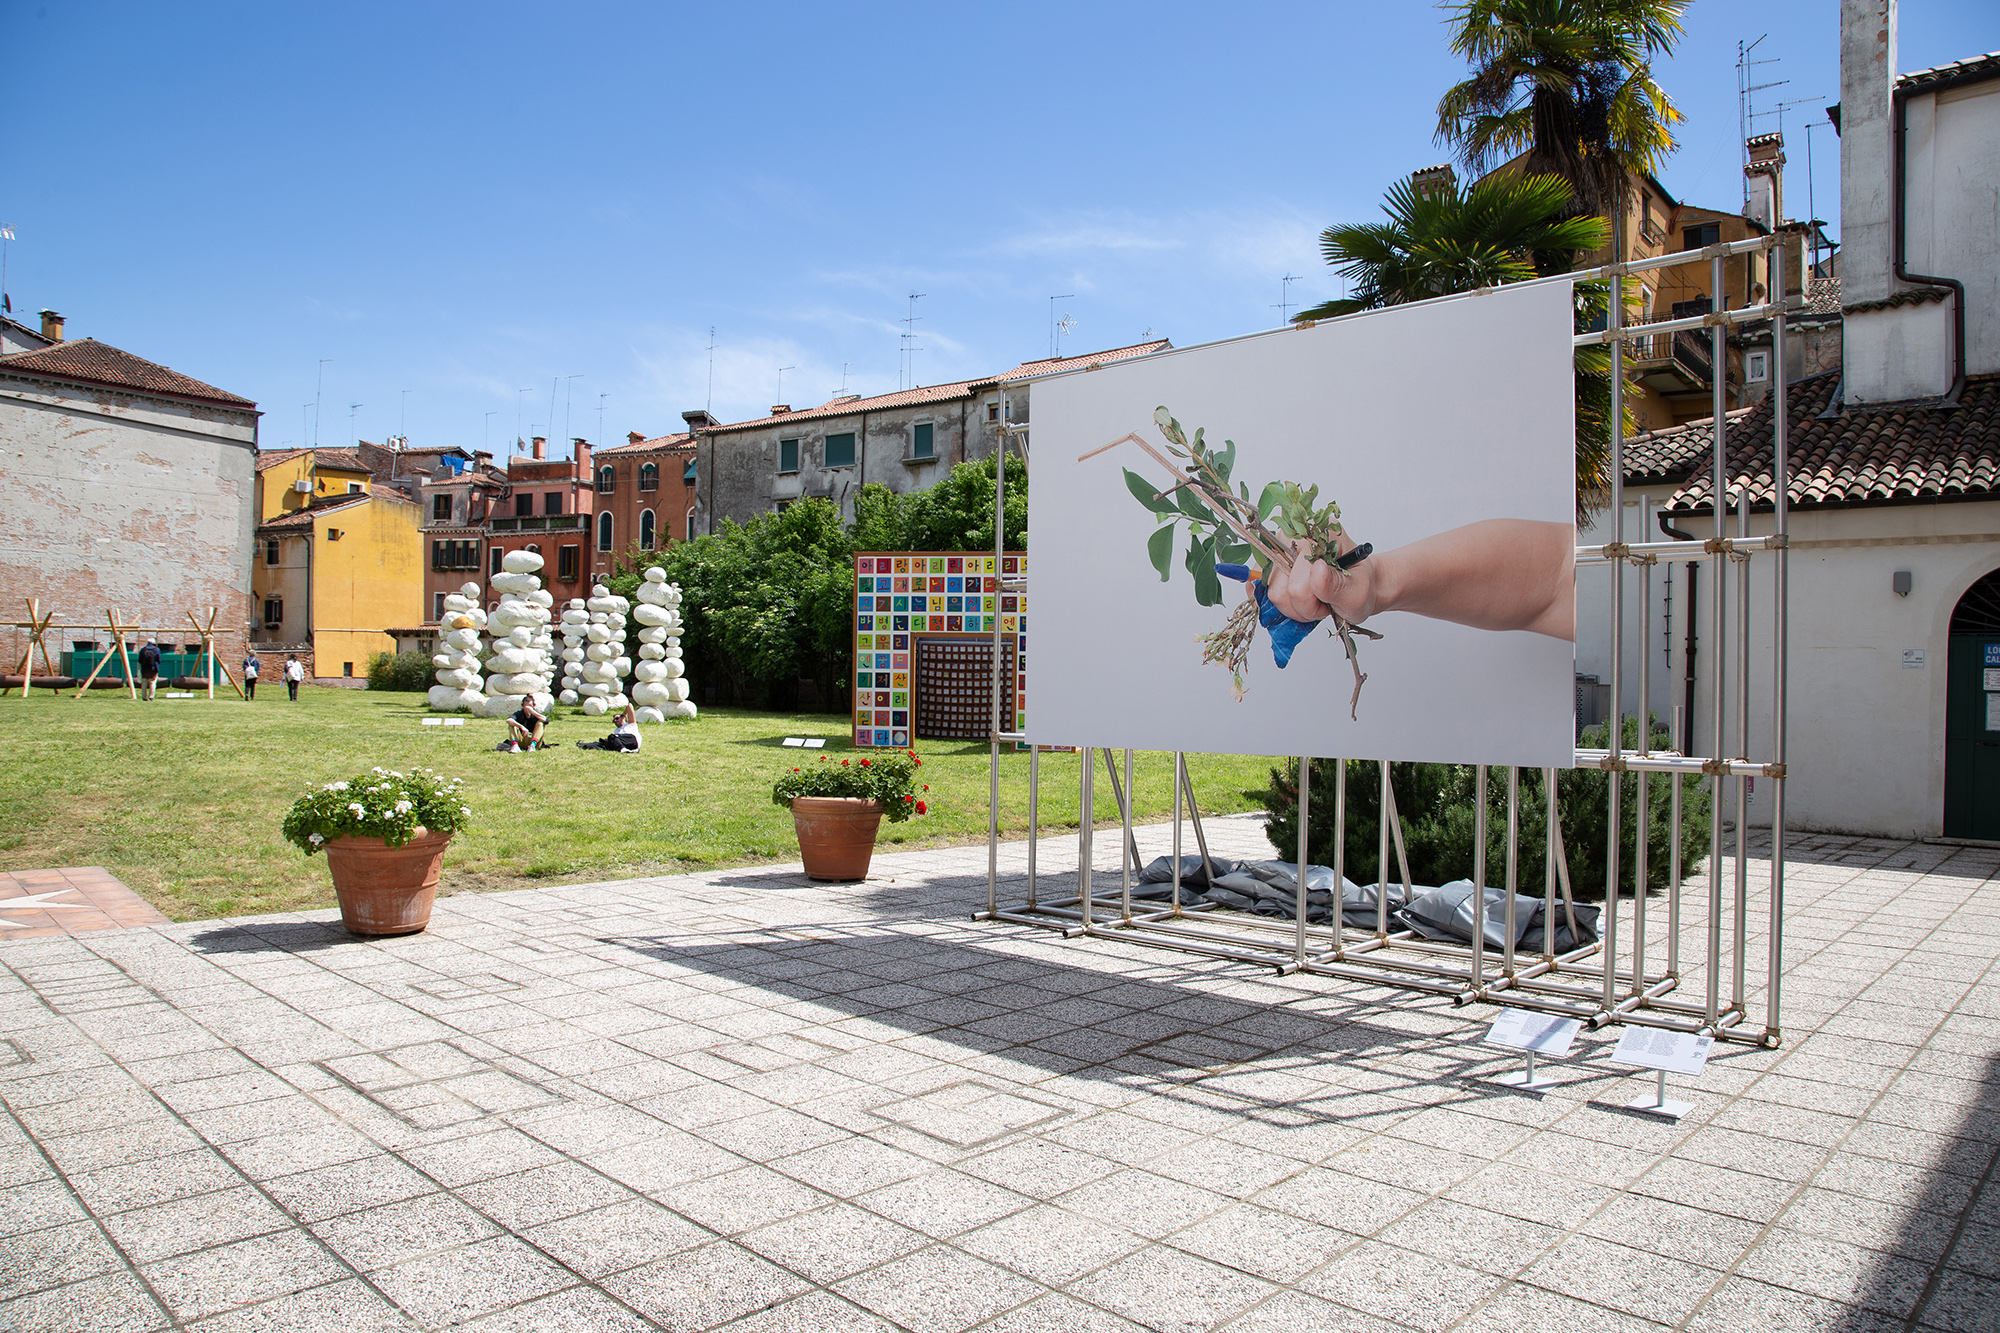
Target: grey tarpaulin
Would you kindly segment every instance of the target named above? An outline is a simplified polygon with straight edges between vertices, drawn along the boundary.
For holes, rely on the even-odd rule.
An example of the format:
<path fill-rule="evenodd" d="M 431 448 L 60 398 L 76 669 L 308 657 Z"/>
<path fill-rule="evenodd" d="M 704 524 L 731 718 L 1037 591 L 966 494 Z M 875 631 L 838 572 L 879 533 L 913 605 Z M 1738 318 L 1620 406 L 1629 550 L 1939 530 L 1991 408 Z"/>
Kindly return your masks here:
<path fill-rule="evenodd" d="M 1394 913 L 1396 922 L 1429 939 L 1472 943 L 1472 881 L 1460 880 L 1422 894 Z M 1528 952 L 1543 952 L 1545 945 L 1544 901 L 1538 897 L 1517 896 L 1515 901 L 1516 949 Z M 1570 934 L 1567 912 L 1559 907 L 1556 913 L 1555 951 L 1560 953 L 1595 940 L 1600 908 L 1579 904 L 1574 907 L 1576 927 L 1580 940 Z M 1488 885 L 1484 892 L 1484 935 L 1489 948 L 1505 948 L 1506 897 L 1504 887 Z"/>
<path fill-rule="evenodd" d="M 1215 873 L 1212 882 L 1200 856 L 1182 857 L 1182 902 L 1192 907 L 1207 904 L 1264 915 L 1291 918 L 1295 915 L 1297 888 L 1295 863 L 1272 860 L 1243 862 L 1211 858 Z M 1341 911 L 1346 924 L 1363 928 L 1372 927 L 1377 921 L 1376 886 L 1341 880 Z M 1331 921 L 1334 877 L 1329 867 L 1308 865 L 1306 877 L 1308 922 L 1323 923 Z M 1133 896 L 1150 900 L 1170 896 L 1173 860 L 1161 856 L 1140 870 L 1133 887 Z M 1388 900 L 1392 913 L 1406 901 L 1402 884 L 1389 885 Z"/>

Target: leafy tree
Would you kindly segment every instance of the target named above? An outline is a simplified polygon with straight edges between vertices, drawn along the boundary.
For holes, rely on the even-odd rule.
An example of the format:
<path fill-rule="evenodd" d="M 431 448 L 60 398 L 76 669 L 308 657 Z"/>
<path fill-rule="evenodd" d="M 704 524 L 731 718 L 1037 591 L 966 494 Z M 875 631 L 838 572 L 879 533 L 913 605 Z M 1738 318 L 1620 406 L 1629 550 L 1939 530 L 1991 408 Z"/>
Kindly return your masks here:
<path fill-rule="evenodd" d="M 994 463 L 990 455 L 986 460 L 956 464 L 941 480 L 925 490 L 899 495 L 875 483 L 864 487 L 855 500 L 854 550 L 992 551 L 993 547 Z M 1006 463 L 1006 550 L 1026 550 L 1028 475 L 1024 461 L 1010 453 Z"/>
<path fill-rule="evenodd" d="M 1654 171 L 1675 146 L 1672 129 L 1683 117 L 1651 75 L 1651 58 L 1671 53 L 1681 34 L 1686 0 L 1469 0 L 1451 7 L 1452 50 L 1471 64 L 1470 76 L 1446 91 L 1438 106 L 1437 139 L 1457 150 L 1463 163 L 1475 176 L 1525 150 L 1524 172 L 1553 175 L 1567 182 L 1579 207 L 1592 215 L 1609 215 L 1618 204 L 1630 171 Z"/>

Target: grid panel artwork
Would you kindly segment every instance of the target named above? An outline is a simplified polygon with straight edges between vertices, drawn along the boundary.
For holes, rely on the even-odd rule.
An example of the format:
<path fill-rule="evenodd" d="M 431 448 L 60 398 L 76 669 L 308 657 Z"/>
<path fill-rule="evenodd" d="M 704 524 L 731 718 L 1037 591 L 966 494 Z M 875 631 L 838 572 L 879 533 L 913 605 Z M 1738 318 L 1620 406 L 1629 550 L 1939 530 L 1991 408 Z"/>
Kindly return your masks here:
<path fill-rule="evenodd" d="M 913 734 L 922 739 L 985 741 L 992 731 L 992 645 L 989 637 L 934 638 L 927 634 L 914 638 L 915 689 L 911 721 Z M 1011 647 L 1005 656 L 1002 672 L 1014 669 Z"/>
<path fill-rule="evenodd" d="M 1015 731 L 1026 725 L 1026 594 L 1002 588 L 1002 580 L 1025 579 L 1028 558 L 1018 555 L 995 557 L 957 553 L 869 553 L 855 556 L 856 646 L 853 696 L 855 746 L 907 747 L 912 733 L 915 638 L 992 642 L 996 620 L 1015 670 Z"/>

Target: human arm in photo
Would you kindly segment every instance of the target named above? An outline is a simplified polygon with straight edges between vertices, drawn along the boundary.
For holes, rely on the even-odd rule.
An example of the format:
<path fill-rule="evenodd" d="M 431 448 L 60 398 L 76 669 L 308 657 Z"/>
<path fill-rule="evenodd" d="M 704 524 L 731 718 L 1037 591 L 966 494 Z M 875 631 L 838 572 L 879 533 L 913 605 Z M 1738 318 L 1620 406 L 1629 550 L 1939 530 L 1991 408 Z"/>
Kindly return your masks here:
<path fill-rule="evenodd" d="M 1468 524 L 1371 556 L 1345 572 L 1320 559 L 1298 561 L 1269 573 L 1268 593 L 1279 609 L 1294 620 L 1309 622 L 1335 614 L 1353 625 L 1385 612 L 1401 611 L 1486 630 L 1523 630 L 1573 642 L 1575 637 L 1574 530 L 1569 524 L 1513 519 L 1491 519 Z M 1344 533 L 1340 539 L 1342 554 L 1353 547 Z"/>

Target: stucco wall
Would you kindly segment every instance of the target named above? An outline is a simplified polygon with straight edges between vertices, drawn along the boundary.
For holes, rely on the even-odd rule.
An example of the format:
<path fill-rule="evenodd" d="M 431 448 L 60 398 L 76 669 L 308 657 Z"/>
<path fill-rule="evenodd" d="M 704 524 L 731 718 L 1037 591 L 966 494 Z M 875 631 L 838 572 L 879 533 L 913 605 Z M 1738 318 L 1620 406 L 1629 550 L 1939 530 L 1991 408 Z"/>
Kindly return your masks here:
<path fill-rule="evenodd" d="M 1807 511 L 1793 514 L 1790 592 L 1789 824 L 1796 827 L 1901 837 L 1936 837 L 1942 832 L 1947 643 L 1950 614 L 1969 585 L 2000 566 L 2000 501 Z M 1645 620 L 1650 637 L 1653 709 L 1664 720 L 1683 699 L 1686 661 L 1686 564 L 1674 566 L 1672 614 L 1669 620 L 1662 566 L 1655 566 L 1653 601 Z M 1772 757 L 1772 620 L 1774 559 L 1760 554 L 1750 562 L 1751 660 L 1750 759 Z M 1705 557 L 1698 569 L 1696 683 L 1690 750 L 1704 756 L 1713 752 L 1713 573 Z M 1607 675 L 1608 570 L 1579 570 L 1579 671 Z M 1732 695 L 1737 659 L 1737 578 L 1733 569 L 1726 578 L 1726 643 Z M 1628 572 L 1628 635 L 1638 629 L 1638 577 Z M 1760 782 L 1750 821 L 1768 823 L 1768 784 Z M 1911 571 L 1913 586 L 1907 598 L 1891 590 L 1897 570 Z M 1712 534 L 1712 519 L 1694 519 L 1680 525 L 1701 538 Z M 1724 750 L 1737 754 L 1735 716 L 1726 718 Z M 1752 515 L 1752 534 L 1772 531 L 1770 515 Z M 1904 666 L 1907 650 L 1922 650 L 1922 668 Z M 1627 709 L 1637 706 L 1636 683 L 1627 679 Z M 1628 511 L 1627 532 L 1636 533 L 1636 509 Z"/>
<path fill-rule="evenodd" d="M 426 550 L 420 529 L 421 509 L 391 494 L 372 497 L 368 502 L 327 512 L 314 521 L 312 584 L 312 642 L 323 674 L 339 675 L 341 661 L 353 661 L 356 675 L 365 675 L 368 656 L 393 649 L 393 641 L 382 630 L 423 623 Z"/>
<path fill-rule="evenodd" d="M 2000 372 L 2000 78 L 1927 96 L 1911 96 L 1906 107 L 1907 200 L 1905 246 L 1908 270 L 1957 279 L 1964 283 L 1968 374 Z"/>
<path fill-rule="evenodd" d="M 223 660 L 240 660 L 251 614 L 249 592 L 255 498 L 256 414 L 250 410 L 203 407 L 113 391 L 73 388 L 25 377 L 0 376 L 0 467 L 8 483 L 0 489 L 0 614 L 9 622 L 26 614 L 25 597 L 36 597 L 62 621 L 103 623 L 107 607 L 177 639 L 192 637 L 185 613 L 214 607 Z M 61 637 L 104 637 L 79 631 Z"/>

